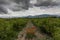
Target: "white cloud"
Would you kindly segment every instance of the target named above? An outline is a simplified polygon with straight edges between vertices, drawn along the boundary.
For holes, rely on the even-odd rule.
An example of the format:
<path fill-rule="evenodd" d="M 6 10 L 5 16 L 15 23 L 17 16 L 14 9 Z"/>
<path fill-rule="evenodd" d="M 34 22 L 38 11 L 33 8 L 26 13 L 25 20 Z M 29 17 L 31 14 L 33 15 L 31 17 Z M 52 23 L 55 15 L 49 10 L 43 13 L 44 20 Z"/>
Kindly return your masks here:
<path fill-rule="evenodd" d="M 9 14 L 0 14 L 0 17 L 4 17 L 2 18 L 6 17 L 4 18 L 11 17 L 19 17 L 31 15 L 34 16 L 35 15 L 48 14 L 56 15 L 60 15 L 60 8 L 56 7 L 47 9 L 40 9 L 39 7 L 35 7 L 33 8 L 29 8 L 29 10 L 22 11 L 14 12 L 10 10 L 8 10 L 9 12 Z"/>

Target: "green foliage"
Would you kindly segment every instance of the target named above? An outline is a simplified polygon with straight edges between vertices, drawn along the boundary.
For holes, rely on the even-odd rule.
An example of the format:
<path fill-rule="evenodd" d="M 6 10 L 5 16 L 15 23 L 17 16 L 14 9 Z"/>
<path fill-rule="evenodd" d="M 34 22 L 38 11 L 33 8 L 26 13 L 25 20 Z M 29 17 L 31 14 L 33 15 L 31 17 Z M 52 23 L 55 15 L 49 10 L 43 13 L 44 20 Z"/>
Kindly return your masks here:
<path fill-rule="evenodd" d="M 35 25 L 39 27 L 38 28 L 49 35 L 50 37 L 51 35 L 54 40 L 60 40 L 60 18 L 42 18 L 38 19 L 32 19 L 32 23 L 33 21 Z M 44 30 L 45 31 L 43 31 L 43 30 Z"/>
<path fill-rule="evenodd" d="M 37 18 L 33 19 L 35 18 L 31 19 L 29 19 L 25 18 L 27 19 L 23 18 L 18 18 L 6 19 L 1 19 L 0 17 L 0 40 L 13 40 L 17 39 L 17 36 L 20 31 L 25 27 L 27 22 L 30 20 L 32 21 L 35 26 L 36 24 L 36 26 L 39 30 L 43 31 L 43 27 L 47 33 L 51 33 L 50 35 L 54 36 L 53 37 L 53 39 L 58 40 L 60 40 L 60 18 Z M 48 34 L 48 35 L 49 35 L 50 34 Z"/>
<path fill-rule="evenodd" d="M 22 20 L 24 19 L 0 19 L 0 40 L 15 40 L 17 38 L 18 32 L 22 30 L 23 27 L 25 27 L 27 20 L 26 19 Z"/>

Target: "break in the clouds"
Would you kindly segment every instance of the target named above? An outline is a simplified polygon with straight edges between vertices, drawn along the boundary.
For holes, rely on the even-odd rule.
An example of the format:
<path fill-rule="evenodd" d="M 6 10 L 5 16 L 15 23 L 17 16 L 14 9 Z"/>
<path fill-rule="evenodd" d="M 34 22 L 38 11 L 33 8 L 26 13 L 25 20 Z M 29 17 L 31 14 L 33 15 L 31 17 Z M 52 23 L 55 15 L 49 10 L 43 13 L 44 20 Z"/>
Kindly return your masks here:
<path fill-rule="evenodd" d="M 22 16 L 35 15 L 48 14 L 59 14 L 60 12 L 59 13 L 60 7 L 60 0 L 0 0 L 0 17 L 5 16 L 3 17 L 7 16 L 11 17 L 9 16 L 17 16 L 15 17 L 20 16 L 21 17 Z M 4 13 L 4 14 L 3 15 L 3 13 Z"/>

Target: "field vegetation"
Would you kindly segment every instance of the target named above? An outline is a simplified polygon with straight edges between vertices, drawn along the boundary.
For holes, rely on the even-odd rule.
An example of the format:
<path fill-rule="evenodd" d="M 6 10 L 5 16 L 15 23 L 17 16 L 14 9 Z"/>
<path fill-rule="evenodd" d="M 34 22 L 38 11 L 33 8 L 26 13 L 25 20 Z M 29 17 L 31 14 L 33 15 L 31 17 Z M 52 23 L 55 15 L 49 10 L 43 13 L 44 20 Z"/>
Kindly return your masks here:
<path fill-rule="evenodd" d="M 60 40 L 60 18 L 55 18 L 49 17 L 47 18 L 17 18 L 5 19 L 0 18 L 0 40 L 16 40 L 19 32 L 25 27 L 26 27 L 27 22 L 30 20 L 31 20 L 34 25 L 40 30 L 42 30 L 40 31 L 48 35 L 54 39 L 55 40 Z"/>

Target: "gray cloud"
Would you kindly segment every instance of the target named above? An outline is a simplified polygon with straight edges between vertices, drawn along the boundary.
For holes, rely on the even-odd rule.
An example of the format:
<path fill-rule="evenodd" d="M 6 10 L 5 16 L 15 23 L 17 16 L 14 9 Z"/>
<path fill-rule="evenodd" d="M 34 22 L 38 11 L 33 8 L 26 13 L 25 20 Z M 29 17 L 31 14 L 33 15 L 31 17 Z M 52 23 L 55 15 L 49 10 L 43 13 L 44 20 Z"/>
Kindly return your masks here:
<path fill-rule="evenodd" d="M 0 0 L 0 5 L 4 5 L 4 7 L 8 8 L 13 11 L 19 11 L 23 9 L 28 9 L 29 7 L 29 0 Z"/>
<path fill-rule="evenodd" d="M 0 12 L 2 12 L 7 13 L 7 9 L 5 8 L 8 8 L 13 11 L 19 11 L 23 9 L 28 10 L 30 3 L 29 5 L 30 0 L 0 0 Z M 50 6 L 48 5 L 53 6 L 57 5 L 55 6 L 60 5 L 60 0 L 54 0 L 50 1 L 50 0 L 49 1 L 43 0 L 44 1 L 40 0 L 37 0 L 37 1 L 36 5 L 43 6 Z M 2 5 L 3 5 L 3 6 L 2 7 Z"/>
<path fill-rule="evenodd" d="M 8 12 L 6 8 L 1 5 L 0 6 L 0 14 L 3 13 L 7 14 Z"/>
<path fill-rule="evenodd" d="M 58 6 L 60 1 L 56 0 L 37 0 L 37 3 L 34 5 L 39 6 Z"/>

